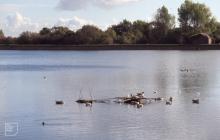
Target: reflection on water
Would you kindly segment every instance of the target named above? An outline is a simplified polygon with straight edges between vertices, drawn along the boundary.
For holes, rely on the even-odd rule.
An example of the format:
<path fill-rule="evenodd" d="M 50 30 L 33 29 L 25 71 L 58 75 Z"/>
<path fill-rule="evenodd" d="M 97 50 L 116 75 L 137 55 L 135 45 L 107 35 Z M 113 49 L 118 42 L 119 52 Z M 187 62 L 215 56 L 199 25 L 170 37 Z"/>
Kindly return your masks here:
<path fill-rule="evenodd" d="M 220 135 L 218 131 L 220 128 L 220 113 L 219 109 L 220 105 L 219 99 L 220 95 L 220 61 L 219 51 L 110 51 L 93 51 L 83 52 L 79 51 L 67 52 L 40 51 L 36 52 L 30 51 L 1 51 L 0 54 L 0 123 L 0 140 L 22 140 L 37 139 L 46 140 L 53 139 L 57 140 L 64 139 L 71 139 L 94 140 L 100 139 L 115 140 L 131 140 L 135 139 L 142 140 L 146 139 L 155 140 L 188 140 L 207 139 L 218 140 Z M 80 97 L 90 97 L 91 90 L 93 97 L 99 99 L 125 95 L 136 92 L 145 91 L 146 97 L 174 97 L 174 101 L 172 106 L 165 106 L 164 103 L 150 104 L 141 109 L 130 106 L 114 104 L 94 104 L 92 108 L 88 108 L 74 102 Z M 19 134 L 15 137 L 4 137 L 4 122 L 15 122 L 19 124 Z M 200 92 L 200 105 L 192 105 L 192 99 Z M 65 104 L 62 106 L 55 106 L 55 100 L 64 100 Z M 44 126 L 40 125 L 43 121 L 47 124 Z M 158 91 L 154 95 L 153 91 Z"/>
<path fill-rule="evenodd" d="M 124 68 L 123 66 L 119 66 L 103 65 L 98 66 L 100 65 L 28 65 L 24 64 L 16 65 L 8 64 L 10 65 L 0 65 L 0 71 L 52 71 L 57 70 L 74 69 L 112 69 L 116 68 L 114 69 Z"/>

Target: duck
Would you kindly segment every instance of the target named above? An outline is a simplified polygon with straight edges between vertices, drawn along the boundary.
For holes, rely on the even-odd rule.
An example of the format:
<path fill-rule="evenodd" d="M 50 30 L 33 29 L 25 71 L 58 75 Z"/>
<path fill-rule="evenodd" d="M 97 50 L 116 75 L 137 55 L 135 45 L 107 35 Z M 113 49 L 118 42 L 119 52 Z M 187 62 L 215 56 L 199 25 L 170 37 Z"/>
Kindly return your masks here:
<path fill-rule="evenodd" d="M 199 104 L 199 99 L 192 99 L 192 103 L 195 104 Z"/>
<path fill-rule="evenodd" d="M 166 101 L 166 105 L 172 105 L 172 102 L 168 101 Z"/>
<path fill-rule="evenodd" d="M 156 98 L 155 97 L 155 101 L 161 101 L 165 99 L 161 97 L 160 97 Z"/>
<path fill-rule="evenodd" d="M 173 97 L 170 97 L 169 100 L 171 103 L 173 101 Z"/>
<path fill-rule="evenodd" d="M 143 98 L 144 96 L 144 92 L 140 92 L 142 93 L 137 93 L 137 95 L 136 96 L 140 98 Z"/>
<path fill-rule="evenodd" d="M 63 105 L 64 103 L 64 102 L 60 100 L 61 101 L 56 101 L 56 105 Z"/>
<path fill-rule="evenodd" d="M 45 122 L 42 122 L 43 127 L 45 124 Z"/>
<path fill-rule="evenodd" d="M 137 108 L 142 108 L 144 105 L 138 102 L 137 104 Z"/>
<path fill-rule="evenodd" d="M 91 107 L 92 105 L 92 103 L 91 102 L 87 102 L 85 103 L 86 107 Z"/>

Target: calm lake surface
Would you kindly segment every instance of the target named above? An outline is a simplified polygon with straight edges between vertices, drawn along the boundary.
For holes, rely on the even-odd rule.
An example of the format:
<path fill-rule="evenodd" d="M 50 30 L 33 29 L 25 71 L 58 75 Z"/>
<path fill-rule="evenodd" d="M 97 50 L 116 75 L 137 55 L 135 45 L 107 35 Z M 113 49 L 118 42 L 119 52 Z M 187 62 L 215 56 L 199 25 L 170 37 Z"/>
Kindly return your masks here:
<path fill-rule="evenodd" d="M 0 140 L 90 140 L 193 140 L 220 140 L 220 119 L 220 51 L 68 51 L 0 51 Z M 147 97 L 175 97 L 172 106 L 166 106 L 164 102 L 149 104 L 140 109 L 128 105 L 110 104 L 94 104 L 92 108 L 74 103 L 79 97 L 90 98 L 90 92 L 95 99 L 109 98 L 119 96 L 126 96 L 131 93 L 141 92 L 144 91 Z M 9 137 L 5 136 L 5 123 L 18 123 L 18 134 L 13 137 Z M 192 99 L 197 96 L 200 91 L 200 105 L 192 104 Z M 55 100 L 62 100 L 66 103 L 62 106 L 55 106 Z M 47 124 L 44 126 L 40 125 L 43 121 Z M 180 71 L 187 68 L 189 71 Z M 158 91 L 154 95 L 153 91 Z"/>

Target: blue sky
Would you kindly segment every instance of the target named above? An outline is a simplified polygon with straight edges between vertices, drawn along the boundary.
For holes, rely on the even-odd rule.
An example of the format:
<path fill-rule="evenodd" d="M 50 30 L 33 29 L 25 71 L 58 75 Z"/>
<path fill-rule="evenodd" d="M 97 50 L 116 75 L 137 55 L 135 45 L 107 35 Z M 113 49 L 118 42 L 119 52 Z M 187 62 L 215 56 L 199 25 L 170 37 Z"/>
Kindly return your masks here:
<path fill-rule="evenodd" d="M 6 36 L 18 36 L 22 32 L 27 30 L 32 31 L 39 31 L 42 27 L 46 26 L 50 27 L 59 25 L 66 26 L 74 30 L 78 29 L 85 24 L 93 24 L 100 27 L 100 28 L 105 29 L 111 24 L 115 24 L 125 19 L 132 21 L 139 19 L 147 21 L 150 21 L 154 15 L 156 10 L 163 5 L 167 6 L 171 14 L 177 15 L 177 9 L 181 4 L 185 0 L 0 0 L 0 27 L 4 32 Z M 193 0 L 196 2 L 204 3 L 209 6 L 214 16 L 218 19 L 220 19 L 220 9 L 218 3 L 220 2 L 216 0 Z"/>

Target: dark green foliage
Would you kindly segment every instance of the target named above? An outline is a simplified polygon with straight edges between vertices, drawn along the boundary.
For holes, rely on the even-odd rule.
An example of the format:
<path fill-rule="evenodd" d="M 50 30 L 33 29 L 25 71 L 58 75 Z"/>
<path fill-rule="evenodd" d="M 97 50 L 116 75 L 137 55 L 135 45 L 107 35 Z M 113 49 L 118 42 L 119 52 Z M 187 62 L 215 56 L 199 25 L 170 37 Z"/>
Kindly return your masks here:
<path fill-rule="evenodd" d="M 202 32 L 206 32 L 211 33 L 213 30 L 213 24 L 215 24 L 215 20 L 209 8 L 204 4 L 199 3 L 195 3 L 189 0 L 185 0 L 185 1 L 180 7 L 178 10 L 179 19 L 181 29 L 184 34 L 189 35 L 196 34 Z"/>
<path fill-rule="evenodd" d="M 86 25 L 84 26 L 76 32 L 77 40 L 77 44 L 100 44 L 102 42 L 101 39 L 103 36 L 103 31 L 101 30 L 97 27 L 90 25 Z"/>
<path fill-rule="evenodd" d="M 26 31 L 28 32 L 23 32 L 17 39 L 17 43 L 20 44 L 36 44 L 38 42 L 39 38 L 39 34 L 37 33 L 30 32 Z"/>
<path fill-rule="evenodd" d="M 2 30 L 0 30 L 0 38 L 4 38 L 4 34 Z"/>
<path fill-rule="evenodd" d="M 75 45 L 84 44 L 177 44 L 188 43 L 188 39 L 191 35 L 201 33 L 207 33 L 214 39 L 216 43 L 220 43 L 220 23 L 213 17 L 211 12 L 209 8 L 204 4 L 194 2 L 190 0 L 185 0 L 178 9 L 178 15 L 179 27 L 175 27 L 175 17 L 169 13 L 168 9 L 164 5 L 156 11 L 153 21 L 147 22 L 140 20 L 135 21 L 131 22 L 126 19 L 119 23 L 120 24 L 113 25 L 104 31 L 95 26 L 91 25 L 85 25 L 80 29 L 76 31 L 71 30 L 66 27 L 61 27 L 44 28 L 38 33 L 27 32 L 23 32 L 20 36 L 16 38 L 9 37 L 5 37 L 1 29 L 0 32 L 0 43 L 7 44 L 12 44 L 16 43 L 21 44 L 71 44 Z"/>
<path fill-rule="evenodd" d="M 75 32 L 72 31 L 66 27 L 64 27 L 58 26 L 60 27 L 44 28 L 39 32 L 40 38 L 39 37 L 40 44 L 75 44 Z"/>
<path fill-rule="evenodd" d="M 175 17 L 173 15 L 169 14 L 168 9 L 164 6 L 162 6 L 162 7 L 158 9 L 156 14 L 154 18 L 153 25 L 154 26 L 153 33 L 154 38 L 157 39 L 156 43 L 165 43 L 166 41 L 166 37 L 169 31 L 173 29 L 175 26 Z"/>

